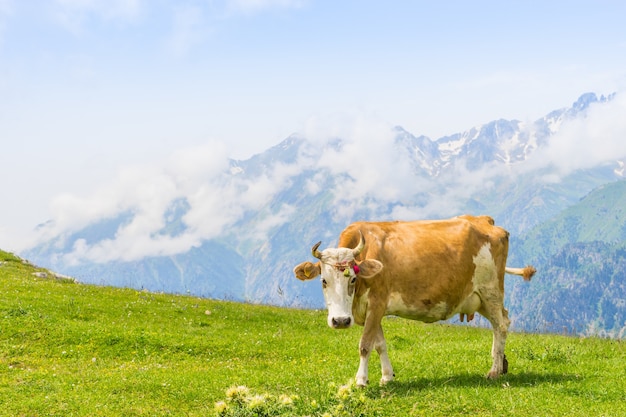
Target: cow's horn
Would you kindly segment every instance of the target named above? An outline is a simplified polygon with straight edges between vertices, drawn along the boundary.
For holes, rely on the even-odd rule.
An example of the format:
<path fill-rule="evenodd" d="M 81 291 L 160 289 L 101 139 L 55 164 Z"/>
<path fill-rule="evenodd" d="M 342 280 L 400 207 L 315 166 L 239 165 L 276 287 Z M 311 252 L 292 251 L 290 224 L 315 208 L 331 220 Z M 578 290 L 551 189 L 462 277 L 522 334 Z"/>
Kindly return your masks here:
<path fill-rule="evenodd" d="M 318 251 L 318 249 L 322 242 L 320 241 L 313 246 L 311 250 L 312 255 L 316 258 L 321 259 L 322 255 L 321 252 Z"/>
<path fill-rule="evenodd" d="M 353 256 L 355 257 L 359 255 L 364 248 L 365 244 L 365 241 L 361 231 L 359 230 L 360 241 L 356 248 L 353 249 Z"/>

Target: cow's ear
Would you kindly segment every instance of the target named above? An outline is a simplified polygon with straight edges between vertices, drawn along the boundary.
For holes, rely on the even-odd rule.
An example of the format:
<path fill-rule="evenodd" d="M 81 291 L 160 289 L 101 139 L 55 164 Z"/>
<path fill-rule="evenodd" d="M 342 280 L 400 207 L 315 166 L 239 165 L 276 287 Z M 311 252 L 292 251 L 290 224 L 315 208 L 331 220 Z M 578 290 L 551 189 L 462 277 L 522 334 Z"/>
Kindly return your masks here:
<path fill-rule="evenodd" d="M 371 278 L 379 273 L 383 269 L 383 265 L 380 261 L 372 259 L 367 259 L 362 262 L 358 264 L 359 268 L 359 272 L 358 276 L 367 279 Z"/>
<path fill-rule="evenodd" d="M 300 264 L 295 267 L 293 271 L 296 277 L 297 278 L 303 281 L 309 280 L 314 278 L 318 276 L 321 272 L 320 265 L 320 261 L 314 264 L 308 261 Z"/>

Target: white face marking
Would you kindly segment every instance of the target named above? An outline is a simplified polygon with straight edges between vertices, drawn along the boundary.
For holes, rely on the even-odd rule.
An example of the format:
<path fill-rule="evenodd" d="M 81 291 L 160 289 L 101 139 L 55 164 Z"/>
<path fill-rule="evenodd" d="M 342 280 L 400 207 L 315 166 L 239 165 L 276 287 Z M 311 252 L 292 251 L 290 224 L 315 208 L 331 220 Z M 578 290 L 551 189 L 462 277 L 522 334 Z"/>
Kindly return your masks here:
<path fill-rule="evenodd" d="M 354 322 L 352 311 L 352 305 L 355 291 L 356 275 L 352 268 L 348 268 L 343 271 L 339 270 L 335 265 L 343 265 L 348 263 L 354 261 L 353 250 L 345 248 L 332 248 L 323 250 L 321 260 L 321 277 L 324 297 L 328 311 L 328 325 L 333 328 L 344 328 L 352 326 Z M 344 275 L 348 270 L 348 276 Z"/>

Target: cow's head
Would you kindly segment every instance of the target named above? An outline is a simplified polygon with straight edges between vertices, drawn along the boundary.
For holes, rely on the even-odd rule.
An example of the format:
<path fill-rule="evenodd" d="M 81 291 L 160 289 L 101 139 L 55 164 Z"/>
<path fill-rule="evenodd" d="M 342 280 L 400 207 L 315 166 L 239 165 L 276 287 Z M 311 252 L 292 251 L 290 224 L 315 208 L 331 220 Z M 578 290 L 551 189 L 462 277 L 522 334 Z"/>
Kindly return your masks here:
<path fill-rule="evenodd" d="M 347 328 L 355 324 L 352 312 L 352 306 L 358 279 L 370 279 L 381 271 L 383 264 L 377 260 L 369 259 L 359 262 L 355 260 L 365 246 L 364 238 L 360 234 L 360 241 L 356 248 L 328 248 L 320 252 L 318 249 L 322 242 L 319 242 L 313 246 L 311 252 L 313 256 L 320 260 L 314 264 L 310 262 L 301 263 L 294 270 L 294 274 L 302 281 L 312 279 L 321 274 L 321 279 L 324 297 L 328 311 L 328 325 L 333 328 Z"/>

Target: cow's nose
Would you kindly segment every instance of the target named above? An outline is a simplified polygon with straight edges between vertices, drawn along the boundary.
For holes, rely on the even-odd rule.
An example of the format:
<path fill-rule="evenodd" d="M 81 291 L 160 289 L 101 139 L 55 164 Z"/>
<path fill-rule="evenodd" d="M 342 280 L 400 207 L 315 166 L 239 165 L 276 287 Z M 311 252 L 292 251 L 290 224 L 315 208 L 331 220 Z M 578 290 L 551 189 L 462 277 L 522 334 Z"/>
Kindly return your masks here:
<path fill-rule="evenodd" d="M 346 328 L 350 326 L 351 324 L 351 317 L 333 317 L 331 321 L 333 328 Z"/>

